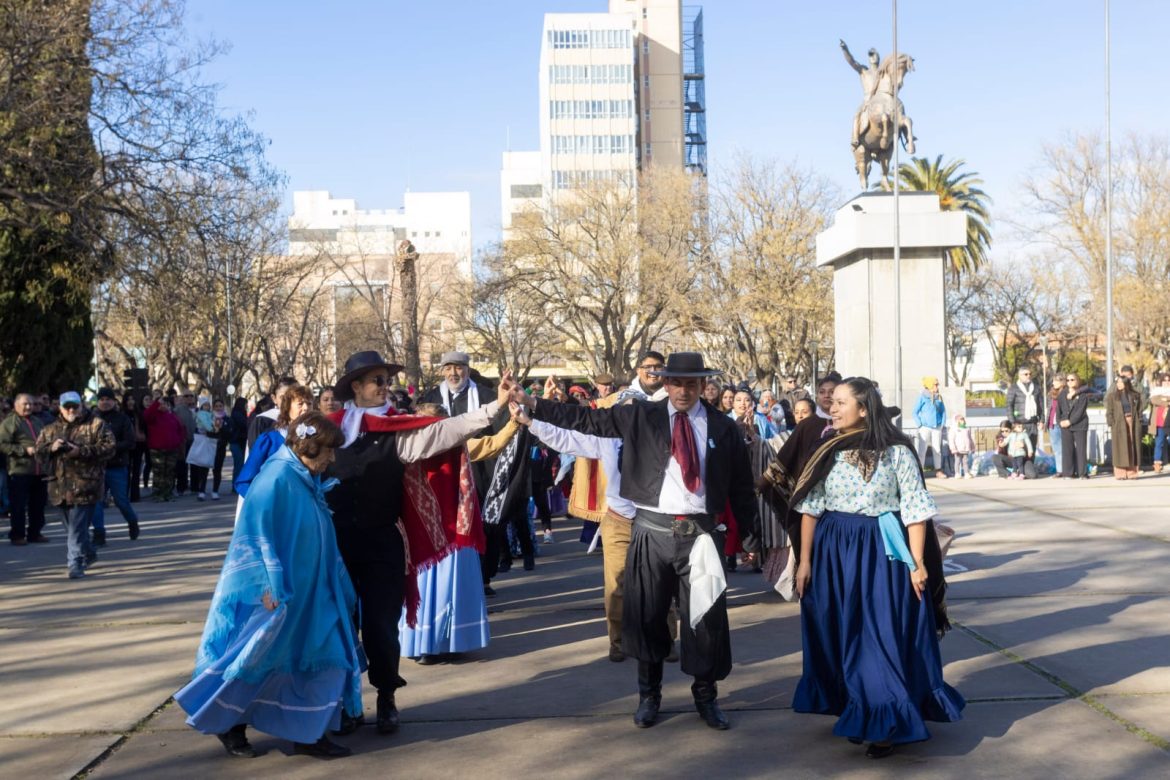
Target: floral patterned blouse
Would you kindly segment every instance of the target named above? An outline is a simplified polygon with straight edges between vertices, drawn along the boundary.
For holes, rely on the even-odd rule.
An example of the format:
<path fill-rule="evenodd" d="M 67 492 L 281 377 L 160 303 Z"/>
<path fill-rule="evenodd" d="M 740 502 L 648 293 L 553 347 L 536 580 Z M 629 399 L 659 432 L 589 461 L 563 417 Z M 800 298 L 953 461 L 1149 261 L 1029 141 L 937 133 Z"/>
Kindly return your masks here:
<path fill-rule="evenodd" d="M 855 452 L 845 451 L 835 453 L 836 462 L 826 478 L 814 486 L 794 511 L 819 517 L 827 510 L 861 514 L 875 517 L 886 512 L 900 512 L 903 525 L 920 523 L 937 515 L 937 506 L 922 482 L 915 454 L 902 444 L 889 447 L 881 456 L 870 479 L 866 480 L 858 466 L 853 463 Z"/>

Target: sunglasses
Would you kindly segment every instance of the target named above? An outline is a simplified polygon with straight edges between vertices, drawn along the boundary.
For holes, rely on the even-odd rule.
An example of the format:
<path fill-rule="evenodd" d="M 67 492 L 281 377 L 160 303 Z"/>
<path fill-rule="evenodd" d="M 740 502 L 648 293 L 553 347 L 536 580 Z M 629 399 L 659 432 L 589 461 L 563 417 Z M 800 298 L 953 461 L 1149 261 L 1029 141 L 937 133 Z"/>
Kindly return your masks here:
<path fill-rule="evenodd" d="M 1079 377 L 1073 376 L 1069 376 L 1064 379 L 1067 381 L 1079 381 Z"/>
<path fill-rule="evenodd" d="M 644 370 L 648 371 L 659 370 L 663 368 L 664 364 L 660 363 L 653 364 L 647 364 L 639 366 L 639 370 Z"/>
<path fill-rule="evenodd" d="M 376 376 L 369 377 L 366 381 L 374 384 L 380 387 L 385 386 L 389 384 L 389 379 L 384 375 L 374 375 Z"/>
<path fill-rule="evenodd" d="M 81 405 L 74 403 L 67 403 L 62 405 L 62 408 L 66 410 L 74 410 L 78 409 Z"/>

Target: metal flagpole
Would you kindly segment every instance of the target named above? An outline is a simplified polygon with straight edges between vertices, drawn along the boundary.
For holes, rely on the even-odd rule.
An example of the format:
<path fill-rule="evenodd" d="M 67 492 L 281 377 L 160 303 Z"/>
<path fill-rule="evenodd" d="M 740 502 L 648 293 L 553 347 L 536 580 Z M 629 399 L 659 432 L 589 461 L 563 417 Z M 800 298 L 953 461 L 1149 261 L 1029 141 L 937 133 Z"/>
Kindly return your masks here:
<path fill-rule="evenodd" d="M 1111 133 L 1110 52 L 1110 0 L 1104 0 L 1105 20 L 1105 140 L 1106 146 L 1105 225 L 1106 307 L 1106 382 L 1112 383 L 1114 375 L 1114 342 L 1113 325 L 1114 321 L 1113 300 L 1113 252 L 1112 219 L 1112 191 L 1113 187 L 1112 168 Z"/>
<path fill-rule="evenodd" d="M 896 83 L 898 45 L 897 0 L 892 0 L 893 20 L 893 51 L 891 57 L 893 72 L 889 76 L 896 80 L 892 82 L 894 99 L 893 174 L 894 239 L 893 247 L 894 275 L 894 340 L 895 397 L 900 408 L 906 409 L 903 384 L 901 314 L 901 275 L 899 183 L 900 152 L 899 145 L 900 110 Z M 905 413 L 899 418 L 905 421 Z"/>

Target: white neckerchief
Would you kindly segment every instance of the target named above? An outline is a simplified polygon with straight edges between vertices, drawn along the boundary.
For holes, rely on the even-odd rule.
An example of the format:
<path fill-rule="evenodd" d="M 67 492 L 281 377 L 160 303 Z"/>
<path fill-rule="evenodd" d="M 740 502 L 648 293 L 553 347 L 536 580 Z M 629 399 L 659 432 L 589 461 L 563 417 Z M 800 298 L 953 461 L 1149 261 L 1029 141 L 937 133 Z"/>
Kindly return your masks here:
<path fill-rule="evenodd" d="M 257 416 L 276 421 L 275 420 L 279 417 L 280 411 L 278 406 L 263 412 Z"/>
<path fill-rule="evenodd" d="M 1024 416 L 1026 420 L 1038 416 L 1038 412 L 1035 401 L 1034 394 L 1032 390 L 1033 385 L 1030 383 L 1026 385 L 1018 380 L 1017 385 L 1025 395 L 1025 409 Z"/>
<path fill-rule="evenodd" d="M 446 411 L 448 416 L 454 416 L 451 408 L 452 398 L 452 394 L 457 394 L 463 392 L 467 392 L 467 412 L 472 412 L 480 408 L 479 392 L 471 392 L 474 388 L 468 376 L 460 388 L 453 391 L 448 382 L 444 381 L 440 384 L 440 392 L 442 400 L 442 405 Z"/>
<path fill-rule="evenodd" d="M 814 404 L 815 414 L 819 417 L 823 419 L 831 422 L 832 420 L 831 415 L 823 411 L 819 405 Z"/>
<path fill-rule="evenodd" d="M 664 385 L 652 394 L 642 387 L 638 378 L 635 378 L 629 389 L 636 390 L 647 396 L 650 401 L 658 401 L 668 397 Z"/>
<path fill-rule="evenodd" d="M 345 437 L 342 448 L 348 447 L 357 439 L 361 432 L 361 423 L 366 414 L 385 416 L 392 406 L 390 402 L 378 407 L 358 408 L 351 399 L 343 405 L 344 415 L 340 426 Z"/>

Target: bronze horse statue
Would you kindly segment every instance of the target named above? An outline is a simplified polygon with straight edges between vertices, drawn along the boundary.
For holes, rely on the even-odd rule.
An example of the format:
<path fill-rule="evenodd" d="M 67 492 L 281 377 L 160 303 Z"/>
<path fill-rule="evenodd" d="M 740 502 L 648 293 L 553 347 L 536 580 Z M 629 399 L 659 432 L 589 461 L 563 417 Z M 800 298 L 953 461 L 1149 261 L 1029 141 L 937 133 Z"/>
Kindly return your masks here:
<path fill-rule="evenodd" d="M 906 152 L 912 155 L 915 151 L 915 139 L 911 122 L 897 96 L 906 73 L 913 70 L 913 58 L 905 54 L 899 54 L 896 61 L 888 56 L 878 68 L 878 83 L 873 95 L 864 102 L 855 119 L 855 135 L 853 148 L 857 173 L 863 190 L 869 189 L 868 177 L 873 162 L 880 163 L 882 174 L 881 186 L 886 189 L 895 138 L 900 139 Z"/>

